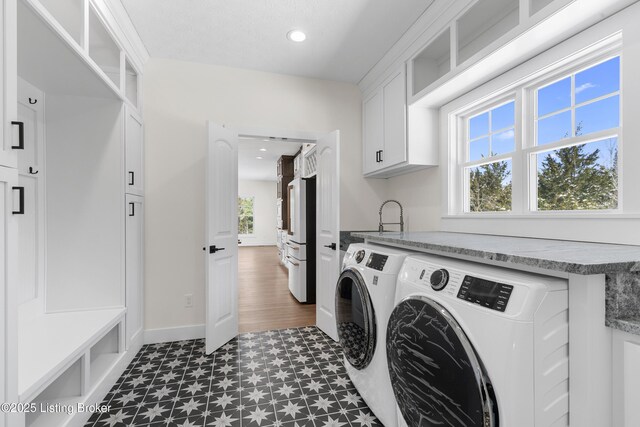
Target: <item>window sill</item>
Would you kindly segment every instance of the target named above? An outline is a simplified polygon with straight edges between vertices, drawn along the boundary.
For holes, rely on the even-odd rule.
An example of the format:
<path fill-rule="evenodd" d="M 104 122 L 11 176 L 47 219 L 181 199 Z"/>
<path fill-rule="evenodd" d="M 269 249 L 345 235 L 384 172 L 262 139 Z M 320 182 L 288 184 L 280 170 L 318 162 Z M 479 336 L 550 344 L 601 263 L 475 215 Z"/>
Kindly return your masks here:
<path fill-rule="evenodd" d="M 640 213 L 577 213 L 573 212 L 569 213 L 558 213 L 520 214 L 506 213 L 484 213 L 443 215 L 441 219 L 463 219 L 467 220 L 496 219 L 557 219 L 561 220 L 568 219 L 605 219 L 609 220 L 636 219 L 640 219 Z"/>

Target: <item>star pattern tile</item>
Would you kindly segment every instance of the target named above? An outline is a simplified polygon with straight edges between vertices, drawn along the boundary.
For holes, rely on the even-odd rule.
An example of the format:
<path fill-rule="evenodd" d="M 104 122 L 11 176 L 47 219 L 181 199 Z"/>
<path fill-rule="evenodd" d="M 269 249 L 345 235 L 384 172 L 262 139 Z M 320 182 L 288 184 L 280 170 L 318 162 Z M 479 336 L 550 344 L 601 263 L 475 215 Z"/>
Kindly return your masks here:
<path fill-rule="evenodd" d="M 376 427 L 382 425 L 372 413 L 349 379 L 344 367 L 342 353 L 339 346 L 315 326 L 241 334 L 210 355 L 206 354 L 204 340 L 191 340 L 147 345 L 142 348 L 109 393 L 102 404 L 111 407 L 108 412 L 93 415 L 84 427 L 172 426 L 181 427 L 279 427 Z"/>

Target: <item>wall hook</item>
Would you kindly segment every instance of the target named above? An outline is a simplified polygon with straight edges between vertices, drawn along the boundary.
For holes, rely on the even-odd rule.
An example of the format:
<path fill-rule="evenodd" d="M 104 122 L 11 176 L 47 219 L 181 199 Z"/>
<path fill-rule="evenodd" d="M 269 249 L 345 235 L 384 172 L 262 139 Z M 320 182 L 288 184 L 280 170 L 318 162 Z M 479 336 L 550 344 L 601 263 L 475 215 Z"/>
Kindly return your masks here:
<path fill-rule="evenodd" d="M 33 175 L 38 174 L 39 171 L 35 171 L 34 172 L 33 167 L 29 167 L 29 173 Z"/>
<path fill-rule="evenodd" d="M 33 99 L 29 97 L 28 100 L 29 100 L 29 104 L 32 104 L 33 105 L 37 103 L 38 101 L 37 99 Z"/>

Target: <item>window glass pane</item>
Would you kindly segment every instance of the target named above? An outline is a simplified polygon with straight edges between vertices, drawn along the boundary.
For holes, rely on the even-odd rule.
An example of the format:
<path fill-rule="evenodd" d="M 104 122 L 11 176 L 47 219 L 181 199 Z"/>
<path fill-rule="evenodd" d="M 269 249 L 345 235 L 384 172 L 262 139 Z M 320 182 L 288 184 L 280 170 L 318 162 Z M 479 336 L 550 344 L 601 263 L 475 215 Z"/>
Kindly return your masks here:
<path fill-rule="evenodd" d="M 618 95 L 588 104 L 584 106 L 576 108 L 576 135 L 583 135 L 603 130 L 614 128 L 619 126 L 619 112 L 620 100 Z"/>
<path fill-rule="evenodd" d="M 620 58 L 617 57 L 576 74 L 575 83 L 576 87 L 575 89 L 576 103 L 578 104 L 619 90 L 620 84 Z"/>
<path fill-rule="evenodd" d="M 515 135 L 514 128 L 497 134 L 493 134 L 491 141 L 491 155 L 498 155 L 508 153 L 514 151 L 515 143 Z"/>
<path fill-rule="evenodd" d="M 541 145 L 557 141 L 561 139 L 570 137 L 572 136 L 571 127 L 571 111 L 565 111 L 565 112 L 554 115 L 538 121 L 537 128 L 537 144 Z"/>
<path fill-rule="evenodd" d="M 493 132 L 514 126 L 515 120 L 515 102 L 511 102 L 502 106 L 498 107 L 491 112 L 491 128 Z"/>
<path fill-rule="evenodd" d="M 245 235 L 254 233 L 254 197 L 238 197 L 238 234 Z"/>
<path fill-rule="evenodd" d="M 469 161 L 479 160 L 483 158 L 487 158 L 489 155 L 489 138 L 485 137 L 471 142 L 469 144 Z"/>
<path fill-rule="evenodd" d="M 488 212 L 511 211 L 511 194 L 512 190 L 511 179 L 511 159 L 470 168 L 465 168 L 468 175 L 469 189 L 469 208 L 470 212 Z"/>
<path fill-rule="evenodd" d="M 609 138 L 604 140 L 543 152 L 535 154 L 537 165 L 537 192 L 538 210 L 542 211 L 549 210 L 591 210 L 614 209 L 618 206 L 618 191 L 617 158 L 618 153 L 617 138 Z"/>
<path fill-rule="evenodd" d="M 489 134 L 489 113 L 487 112 L 480 115 L 474 117 L 469 120 L 469 139 L 475 139 L 482 136 Z"/>
<path fill-rule="evenodd" d="M 537 95 L 538 109 L 537 116 L 540 117 L 571 106 L 571 78 L 569 77 L 538 90 Z"/>

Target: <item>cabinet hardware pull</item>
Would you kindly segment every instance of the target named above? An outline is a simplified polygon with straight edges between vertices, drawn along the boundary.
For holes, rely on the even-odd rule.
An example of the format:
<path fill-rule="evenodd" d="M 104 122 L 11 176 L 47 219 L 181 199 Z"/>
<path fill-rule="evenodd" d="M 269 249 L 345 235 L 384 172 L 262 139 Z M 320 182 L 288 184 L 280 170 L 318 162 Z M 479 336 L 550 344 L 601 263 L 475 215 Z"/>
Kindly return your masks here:
<path fill-rule="evenodd" d="M 38 174 L 39 171 L 34 171 L 33 167 L 30 166 L 29 169 L 29 174 L 35 175 Z"/>
<path fill-rule="evenodd" d="M 129 186 L 133 186 L 135 182 L 135 176 L 134 171 L 129 171 L 128 174 L 129 172 L 130 179 L 128 184 Z"/>
<path fill-rule="evenodd" d="M 324 245 L 324 247 L 329 248 L 335 251 L 337 247 L 335 243 L 331 243 L 330 245 Z"/>
<path fill-rule="evenodd" d="M 29 97 L 28 100 L 29 104 L 34 105 L 39 101 L 37 99 L 33 99 Z"/>
<path fill-rule="evenodd" d="M 376 151 L 376 163 L 379 163 L 379 151 Z"/>
<path fill-rule="evenodd" d="M 12 187 L 12 190 L 17 190 L 19 193 L 19 209 L 16 211 L 12 211 L 12 214 L 23 215 L 25 214 L 25 188 L 22 186 L 15 186 L 17 187 Z"/>
<path fill-rule="evenodd" d="M 130 218 L 131 217 L 135 216 L 135 204 L 132 202 L 129 203 L 129 204 L 131 208 L 131 210 L 129 214 Z"/>
<path fill-rule="evenodd" d="M 23 150 L 24 148 L 24 123 L 20 121 L 12 121 L 11 124 L 17 126 L 18 126 L 19 134 L 19 142 L 17 146 L 12 144 L 11 148 L 14 149 L 18 149 Z"/>
<path fill-rule="evenodd" d="M 216 245 L 213 245 L 209 246 L 209 253 L 212 254 L 213 254 L 219 251 L 225 250 L 225 248 L 217 248 Z"/>
<path fill-rule="evenodd" d="M 383 150 L 380 150 L 380 154 L 379 156 L 380 162 L 383 162 L 383 156 L 382 158 L 383 152 Z"/>

